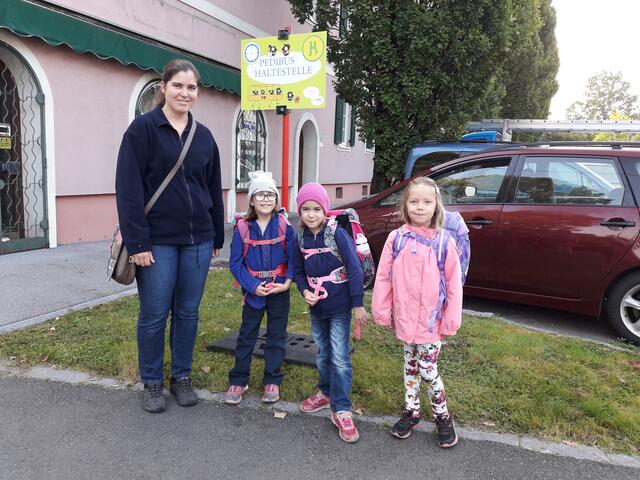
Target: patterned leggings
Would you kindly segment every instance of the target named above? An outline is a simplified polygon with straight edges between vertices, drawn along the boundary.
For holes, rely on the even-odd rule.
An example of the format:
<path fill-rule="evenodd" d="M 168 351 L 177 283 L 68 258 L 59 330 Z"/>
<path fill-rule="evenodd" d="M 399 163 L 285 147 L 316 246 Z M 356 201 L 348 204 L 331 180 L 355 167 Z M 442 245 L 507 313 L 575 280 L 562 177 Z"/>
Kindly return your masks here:
<path fill-rule="evenodd" d="M 403 343 L 404 365 L 405 410 L 420 412 L 420 385 L 423 378 L 428 385 L 428 393 L 431 403 L 433 416 L 443 420 L 449 417 L 446 401 L 445 389 L 437 368 L 437 362 L 441 349 L 441 341 L 430 344 L 411 344 Z"/>

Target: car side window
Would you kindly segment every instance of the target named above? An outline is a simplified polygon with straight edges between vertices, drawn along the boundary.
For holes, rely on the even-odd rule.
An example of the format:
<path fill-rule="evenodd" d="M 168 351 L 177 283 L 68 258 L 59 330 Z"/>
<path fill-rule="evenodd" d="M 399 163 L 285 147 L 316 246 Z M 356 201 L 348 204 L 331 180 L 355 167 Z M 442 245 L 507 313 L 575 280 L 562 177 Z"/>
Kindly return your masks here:
<path fill-rule="evenodd" d="M 401 196 L 404 191 L 406 187 L 404 187 L 392 193 L 378 202 L 376 205 L 382 207 L 397 206 Z"/>
<path fill-rule="evenodd" d="M 527 157 L 523 169 L 519 178 L 516 192 L 515 203 L 578 205 L 601 205 L 618 206 L 622 205 L 624 194 L 624 186 L 613 159 L 607 158 L 575 157 Z"/>
<path fill-rule="evenodd" d="M 500 189 L 506 175 L 510 159 L 502 159 L 498 161 L 485 162 L 461 166 L 434 178 L 439 186 L 444 205 L 459 204 L 473 204 L 496 203 Z"/>

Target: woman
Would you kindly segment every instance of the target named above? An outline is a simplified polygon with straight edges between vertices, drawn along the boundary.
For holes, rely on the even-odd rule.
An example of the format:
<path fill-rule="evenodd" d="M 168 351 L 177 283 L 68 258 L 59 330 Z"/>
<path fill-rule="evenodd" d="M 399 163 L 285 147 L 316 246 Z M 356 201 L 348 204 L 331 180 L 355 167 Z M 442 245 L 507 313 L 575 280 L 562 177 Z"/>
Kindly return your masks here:
<path fill-rule="evenodd" d="M 224 242 L 223 213 L 219 151 L 211 132 L 203 125 L 194 121 L 190 111 L 198 97 L 199 73 L 189 61 L 173 60 L 165 66 L 160 87 L 160 102 L 155 109 L 135 119 L 124 134 L 118 157 L 116 177 L 116 197 L 121 232 L 132 262 L 137 265 L 136 277 L 140 302 L 137 332 L 139 370 L 143 386 L 143 409 L 156 414 L 165 410 L 166 403 L 163 393 L 163 377 L 165 330 L 168 315 L 171 310 L 170 340 L 172 360 L 170 390 L 180 406 L 194 405 L 199 401 L 189 379 L 198 323 L 198 310 L 206 280 L 211 256 L 217 257 Z M 144 215 L 144 207 L 176 163 L 192 127 L 196 130 L 182 165 L 148 213 Z"/>

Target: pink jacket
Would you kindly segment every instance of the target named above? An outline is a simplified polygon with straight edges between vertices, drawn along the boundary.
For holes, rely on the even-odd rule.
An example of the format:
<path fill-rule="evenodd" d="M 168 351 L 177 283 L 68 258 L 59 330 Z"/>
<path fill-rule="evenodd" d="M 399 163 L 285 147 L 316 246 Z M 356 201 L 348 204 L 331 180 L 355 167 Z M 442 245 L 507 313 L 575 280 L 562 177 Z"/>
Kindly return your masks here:
<path fill-rule="evenodd" d="M 410 239 L 393 262 L 393 243 L 400 229 L 396 229 L 389 234 L 382 252 L 377 271 L 372 302 L 372 311 L 374 322 L 384 326 L 395 326 L 396 337 L 405 343 L 424 344 L 440 341 L 443 337 L 455 335 L 461 324 L 462 302 L 463 295 L 459 257 L 454 241 L 448 243 L 445 266 L 445 276 L 447 291 L 447 304 L 440 321 L 436 321 L 432 333 L 428 329 L 429 320 L 438 303 L 440 275 L 435 251 L 432 247 L 416 242 L 417 251 L 415 256 L 412 252 L 413 240 Z M 429 228 L 418 228 L 407 224 L 403 226 L 425 238 L 434 238 L 437 230 Z"/>

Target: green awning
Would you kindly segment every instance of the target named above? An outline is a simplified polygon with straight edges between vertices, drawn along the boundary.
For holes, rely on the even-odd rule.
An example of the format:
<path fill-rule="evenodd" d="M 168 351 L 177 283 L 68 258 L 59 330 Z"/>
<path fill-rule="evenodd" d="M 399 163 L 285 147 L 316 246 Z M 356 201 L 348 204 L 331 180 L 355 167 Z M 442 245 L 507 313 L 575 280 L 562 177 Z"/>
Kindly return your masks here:
<path fill-rule="evenodd" d="M 93 20 L 25 0 L 0 0 L 0 28 L 6 28 L 18 35 L 28 37 L 36 36 L 51 45 L 66 45 L 78 53 L 91 53 L 102 59 L 112 58 L 125 65 L 133 64 L 144 70 L 152 70 L 160 74 L 165 64 L 175 58 L 183 58 L 192 62 L 201 74 L 201 83 L 205 86 L 211 87 L 234 94 L 240 95 L 240 71 L 162 44 L 151 39 L 121 30 Z"/>

